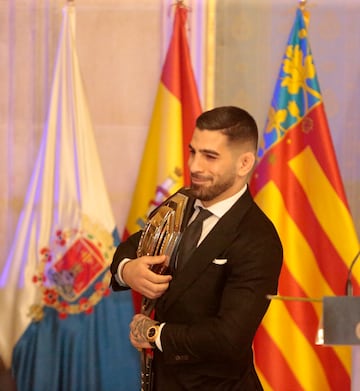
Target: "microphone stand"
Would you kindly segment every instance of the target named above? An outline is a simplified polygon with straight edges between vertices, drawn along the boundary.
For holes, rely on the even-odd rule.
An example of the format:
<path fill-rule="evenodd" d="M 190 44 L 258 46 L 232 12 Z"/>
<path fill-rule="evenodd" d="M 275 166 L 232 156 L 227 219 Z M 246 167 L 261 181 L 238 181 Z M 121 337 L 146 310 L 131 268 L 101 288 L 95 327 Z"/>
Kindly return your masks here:
<path fill-rule="evenodd" d="M 356 263 L 359 258 L 360 254 L 360 249 L 351 263 L 348 273 L 346 281 L 345 290 L 345 295 L 348 296 L 353 296 L 353 287 L 351 279 L 352 275 L 352 270 Z"/>

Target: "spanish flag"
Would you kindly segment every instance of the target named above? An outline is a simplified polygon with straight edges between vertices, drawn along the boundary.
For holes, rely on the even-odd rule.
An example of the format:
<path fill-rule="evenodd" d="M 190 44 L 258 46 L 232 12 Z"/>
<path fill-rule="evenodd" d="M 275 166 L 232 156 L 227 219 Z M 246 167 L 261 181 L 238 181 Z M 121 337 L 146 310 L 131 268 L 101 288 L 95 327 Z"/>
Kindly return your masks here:
<path fill-rule="evenodd" d="M 196 118 L 201 112 L 201 107 L 191 63 L 190 53 L 187 38 L 186 26 L 188 9 L 179 1 L 175 7 L 175 13 L 173 31 L 163 68 L 154 106 L 149 132 L 134 193 L 131 207 L 124 233 L 125 238 L 143 228 L 147 220 L 148 214 L 165 199 L 170 195 L 189 182 L 189 175 L 186 169 L 189 151 L 188 147 L 195 125 Z M 134 304 L 136 313 L 140 308 L 140 295 L 134 294 Z"/>
<path fill-rule="evenodd" d="M 259 161 L 251 181 L 251 189 L 256 201 L 276 225 L 284 247 L 284 263 L 279 282 L 279 296 L 307 298 L 311 301 L 273 300 L 256 337 L 254 346 L 257 369 L 265 389 L 269 391 L 327 391 L 350 390 L 351 376 L 351 357 L 349 347 L 317 346 L 315 340 L 321 319 L 322 303 L 310 299 L 345 294 L 345 285 L 349 266 L 359 250 L 359 243 L 346 198 L 328 125 L 308 36 L 309 14 L 299 6 L 282 61 L 259 151 Z M 354 290 L 359 292 L 359 273 L 354 279 Z"/>
<path fill-rule="evenodd" d="M 144 151 L 133 199 L 124 234 L 125 237 L 143 228 L 149 212 L 171 194 L 189 182 L 186 168 L 188 157 L 188 147 L 195 125 L 196 118 L 201 112 L 201 108 L 191 62 L 186 30 L 187 16 L 187 9 L 181 2 L 177 2 L 175 10 L 173 32 L 163 67 L 154 107 L 148 136 Z"/>

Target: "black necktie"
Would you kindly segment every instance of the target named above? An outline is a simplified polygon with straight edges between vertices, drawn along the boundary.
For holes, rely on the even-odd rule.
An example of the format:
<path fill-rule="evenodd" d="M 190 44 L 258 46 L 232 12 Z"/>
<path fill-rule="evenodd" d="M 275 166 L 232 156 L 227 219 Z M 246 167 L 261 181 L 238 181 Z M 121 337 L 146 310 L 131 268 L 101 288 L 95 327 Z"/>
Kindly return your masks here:
<path fill-rule="evenodd" d="M 200 208 L 200 211 L 192 223 L 186 228 L 180 241 L 177 259 L 177 270 L 181 269 L 189 259 L 196 247 L 201 235 L 203 221 L 212 215 L 210 211 L 206 209 Z"/>

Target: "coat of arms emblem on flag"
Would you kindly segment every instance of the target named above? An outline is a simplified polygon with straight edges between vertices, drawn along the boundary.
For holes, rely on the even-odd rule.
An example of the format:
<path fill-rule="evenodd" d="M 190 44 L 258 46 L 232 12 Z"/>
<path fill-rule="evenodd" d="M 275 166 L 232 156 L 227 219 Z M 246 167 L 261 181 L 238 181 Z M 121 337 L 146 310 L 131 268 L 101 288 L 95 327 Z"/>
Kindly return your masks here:
<path fill-rule="evenodd" d="M 108 281 L 109 276 L 107 272 L 101 277 L 110 262 L 115 249 L 112 235 L 94 223 L 87 217 L 83 215 L 81 228 L 57 228 L 48 246 L 41 247 L 39 255 L 39 266 L 36 274 L 33 278 L 33 282 L 37 284 L 40 289 L 42 296 L 40 300 L 42 304 L 54 308 L 58 311 L 61 318 L 65 318 L 69 314 L 73 314 L 82 312 L 91 313 L 93 308 L 103 296 L 109 294 Z M 36 320 L 40 320 L 42 316 L 39 306 L 35 305 L 31 309 L 31 314 Z M 94 291 L 87 292 L 96 279 L 100 280 L 94 286 Z"/>

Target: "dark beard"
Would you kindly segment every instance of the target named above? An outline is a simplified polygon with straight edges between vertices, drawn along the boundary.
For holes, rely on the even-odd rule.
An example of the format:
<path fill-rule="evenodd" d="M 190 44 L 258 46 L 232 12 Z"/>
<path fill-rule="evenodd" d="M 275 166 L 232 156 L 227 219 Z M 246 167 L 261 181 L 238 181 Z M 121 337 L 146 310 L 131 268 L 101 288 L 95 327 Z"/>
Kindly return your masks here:
<path fill-rule="evenodd" d="M 208 187 L 203 186 L 191 183 L 190 191 L 191 195 L 200 200 L 203 201 L 208 202 L 206 201 L 211 201 L 220 195 L 228 189 L 234 184 L 234 178 L 232 177 L 224 181 Z"/>

